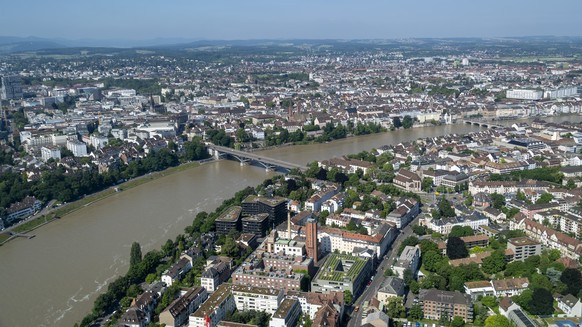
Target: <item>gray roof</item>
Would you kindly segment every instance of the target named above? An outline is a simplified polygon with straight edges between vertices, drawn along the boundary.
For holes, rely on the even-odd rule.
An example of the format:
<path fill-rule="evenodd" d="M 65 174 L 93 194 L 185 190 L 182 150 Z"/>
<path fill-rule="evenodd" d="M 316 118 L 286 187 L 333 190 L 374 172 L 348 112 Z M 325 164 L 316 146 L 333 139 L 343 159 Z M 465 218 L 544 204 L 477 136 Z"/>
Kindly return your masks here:
<path fill-rule="evenodd" d="M 391 276 L 386 278 L 386 279 L 382 284 L 380 291 L 384 292 L 385 293 L 395 294 L 399 296 L 404 293 L 405 289 L 405 283 L 403 279 L 397 277 L 393 277 Z"/>
<path fill-rule="evenodd" d="M 434 289 L 427 290 L 422 290 L 419 297 L 422 301 L 427 301 L 442 302 L 450 304 L 458 304 L 471 305 L 471 299 L 469 295 L 461 293 L 457 291 L 453 292 L 449 291 L 442 291 Z"/>

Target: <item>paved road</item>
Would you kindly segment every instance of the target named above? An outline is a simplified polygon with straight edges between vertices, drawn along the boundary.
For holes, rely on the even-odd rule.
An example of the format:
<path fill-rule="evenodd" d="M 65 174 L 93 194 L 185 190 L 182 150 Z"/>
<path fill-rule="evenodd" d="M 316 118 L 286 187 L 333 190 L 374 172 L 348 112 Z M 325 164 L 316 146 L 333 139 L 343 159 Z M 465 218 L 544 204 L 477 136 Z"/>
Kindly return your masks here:
<path fill-rule="evenodd" d="M 366 301 L 370 301 L 372 297 L 374 297 L 386 278 L 384 275 L 384 271 L 391 266 L 396 256 L 401 243 L 405 239 L 413 234 L 412 227 L 413 225 L 417 224 L 420 218 L 420 214 L 399 233 L 390 249 L 386 254 L 381 262 L 378 266 L 377 272 L 372 282 L 354 303 L 352 307 L 360 306 L 360 310 L 352 314 L 352 316 L 347 325 L 349 327 L 358 327 L 362 325 L 362 310 L 363 312 L 362 304 Z"/>

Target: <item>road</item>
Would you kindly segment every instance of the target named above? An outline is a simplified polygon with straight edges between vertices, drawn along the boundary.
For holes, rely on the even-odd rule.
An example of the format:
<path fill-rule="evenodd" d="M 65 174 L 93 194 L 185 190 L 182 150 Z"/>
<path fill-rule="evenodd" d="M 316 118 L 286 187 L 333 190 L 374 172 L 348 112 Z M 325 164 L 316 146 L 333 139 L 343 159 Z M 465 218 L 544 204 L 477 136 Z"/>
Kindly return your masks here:
<path fill-rule="evenodd" d="M 413 234 L 412 227 L 416 224 L 420 218 L 420 214 L 404 228 L 397 236 L 391 247 L 387 252 L 380 264 L 378 265 L 377 272 L 372 282 L 354 303 L 352 307 L 360 306 L 360 310 L 354 313 L 346 326 L 351 327 L 358 327 L 362 325 L 362 314 L 363 310 L 362 305 L 365 301 L 370 301 L 372 297 L 374 297 L 386 278 L 384 275 L 384 271 L 391 266 L 396 256 L 401 243 L 405 239 Z"/>

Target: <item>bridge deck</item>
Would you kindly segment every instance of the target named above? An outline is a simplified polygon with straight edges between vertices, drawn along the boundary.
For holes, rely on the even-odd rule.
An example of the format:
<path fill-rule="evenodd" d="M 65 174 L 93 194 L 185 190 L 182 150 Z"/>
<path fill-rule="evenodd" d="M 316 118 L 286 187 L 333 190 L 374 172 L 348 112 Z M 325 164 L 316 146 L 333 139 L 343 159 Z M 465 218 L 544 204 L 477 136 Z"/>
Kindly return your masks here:
<path fill-rule="evenodd" d="M 235 150 L 230 148 L 208 144 L 207 146 L 212 149 L 219 152 L 224 153 L 246 159 L 251 160 L 257 161 L 265 164 L 284 168 L 289 169 L 297 169 L 304 170 L 307 168 L 304 166 L 299 164 L 287 162 L 282 160 L 275 159 L 267 157 L 253 153 Z"/>

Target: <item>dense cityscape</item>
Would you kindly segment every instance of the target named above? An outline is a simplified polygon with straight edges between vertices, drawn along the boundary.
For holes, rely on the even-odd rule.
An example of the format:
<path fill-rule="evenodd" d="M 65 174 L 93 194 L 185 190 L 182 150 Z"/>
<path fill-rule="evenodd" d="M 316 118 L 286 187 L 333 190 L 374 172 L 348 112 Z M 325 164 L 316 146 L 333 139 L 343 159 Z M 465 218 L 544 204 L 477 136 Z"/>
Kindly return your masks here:
<path fill-rule="evenodd" d="M 170 175 L 226 160 L 270 173 L 262 183 L 244 188 L 207 212 L 196 209 L 182 234 L 172 235 L 158 250 L 131 240 L 126 263 L 93 298 L 92 309 L 83 313 L 76 326 L 318 327 L 325 326 L 461 327 L 466 326 L 507 327 L 563 326 L 564 320 L 577 324 L 582 316 L 582 276 L 580 268 L 582 249 L 582 61 L 579 55 L 582 38 L 505 38 L 501 39 L 411 39 L 392 41 L 197 42 L 182 46 L 135 48 L 74 48 L 29 50 L 2 54 L 0 65 L 0 244 L 16 245 L 43 237 L 44 226 L 67 221 L 67 215 Z M 328 146 L 340 140 L 362 140 L 365 135 L 390 135 L 406 129 L 419 134 L 413 139 L 303 163 L 270 156 L 268 150 L 285 147 L 290 154 L 307 145 Z M 475 128 L 471 133 L 447 133 L 445 128 L 468 125 Z M 437 136 L 419 137 L 424 129 L 443 128 Z"/>

